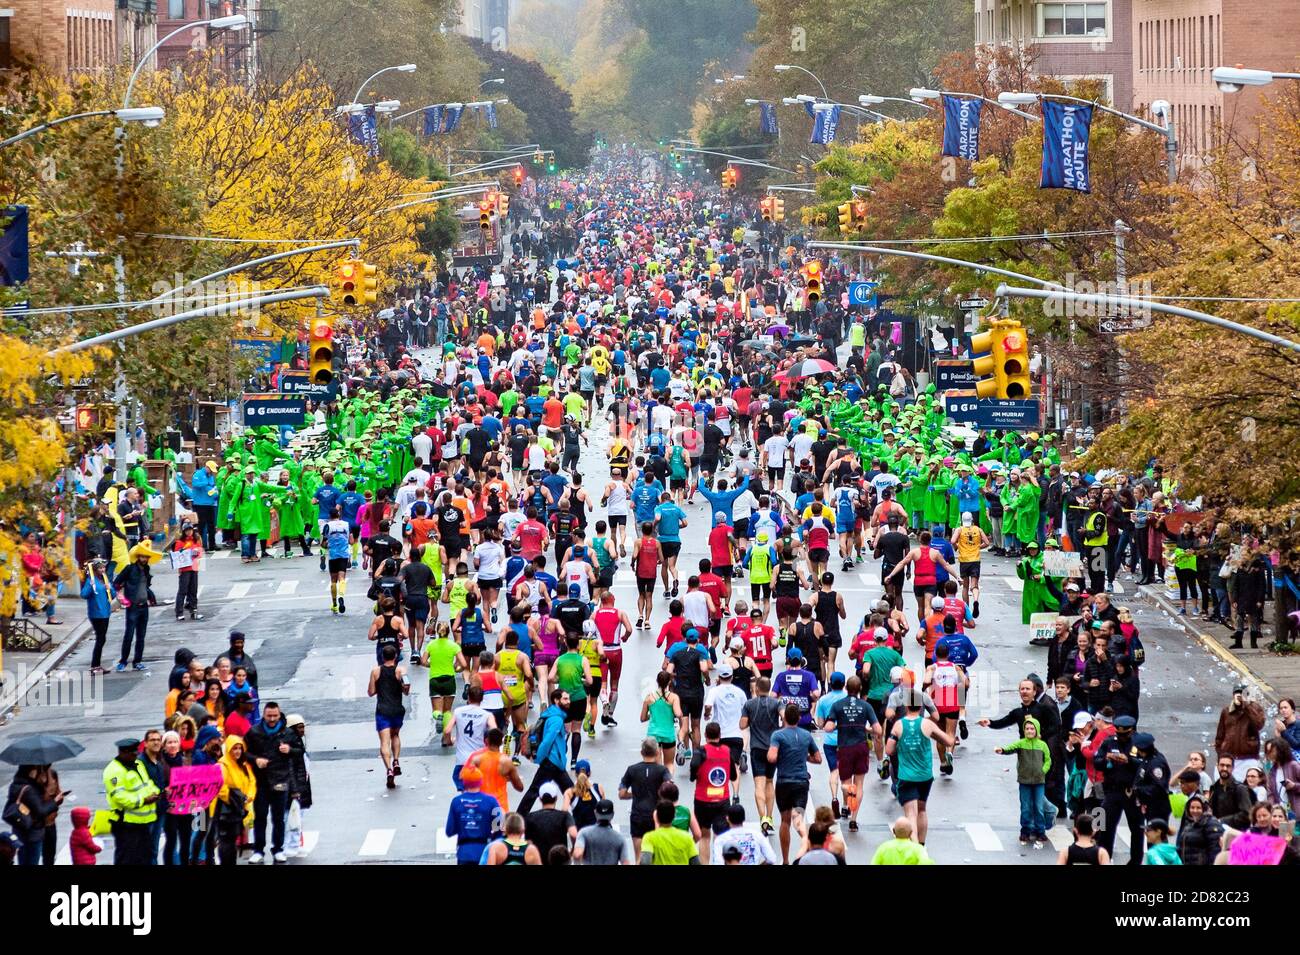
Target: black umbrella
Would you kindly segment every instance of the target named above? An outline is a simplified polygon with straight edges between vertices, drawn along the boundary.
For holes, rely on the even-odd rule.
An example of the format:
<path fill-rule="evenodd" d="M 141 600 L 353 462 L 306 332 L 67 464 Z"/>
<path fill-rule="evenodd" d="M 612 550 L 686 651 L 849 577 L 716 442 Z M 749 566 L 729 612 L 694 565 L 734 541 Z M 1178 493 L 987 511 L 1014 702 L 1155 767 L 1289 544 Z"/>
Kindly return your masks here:
<path fill-rule="evenodd" d="M 14 765 L 46 765 L 71 758 L 83 752 L 84 748 L 81 744 L 66 736 L 56 734 L 42 733 L 15 739 L 0 753 L 0 760 Z"/>

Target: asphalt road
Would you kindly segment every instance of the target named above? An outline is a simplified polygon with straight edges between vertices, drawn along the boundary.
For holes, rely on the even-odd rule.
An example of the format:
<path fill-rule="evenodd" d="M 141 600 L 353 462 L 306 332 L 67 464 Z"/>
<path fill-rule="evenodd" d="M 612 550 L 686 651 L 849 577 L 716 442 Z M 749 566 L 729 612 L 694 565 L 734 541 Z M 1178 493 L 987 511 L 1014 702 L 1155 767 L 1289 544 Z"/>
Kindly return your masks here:
<path fill-rule="evenodd" d="M 447 863 L 455 847 L 442 833 L 452 788 L 452 755 L 434 737 L 423 671 L 416 668 L 404 731 L 403 772 L 398 789 L 387 790 L 373 725 L 373 702 L 364 694 L 374 653 L 365 636 L 371 613 L 355 571 L 346 616 L 330 615 L 327 579 L 313 559 L 277 559 L 247 566 L 227 552 L 209 557 L 201 575 L 202 622 L 175 623 L 165 604 L 153 611 L 145 659 L 152 669 L 88 680 L 90 645 L 82 644 L 65 662 L 66 676 L 48 701 L 26 706 L 0 733 L 0 745 L 15 735 L 41 731 L 63 732 L 82 741 L 87 752 L 60 767 L 64 787 L 74 792 L 67 805 L 104 806 L 101 769 L 114 754 L 113 741 L 161 724 L 168 671 L 176 648 L 188 647 L 206 662 L 224 651 L 230 629 L 242 629 L 258 666 L 261 698 L 306 717 L 315 806 L 304 815 L 305 848 L 290 864 Z M 994 755 L 993 748 L 1017 734 L 978 728 L 975 719 L 1000 715 L 1016 703 L 1016 684 L 1028 671 L 1045 672 L 1047 651 L 1029 646 L 1019 611 L 1019 583 L 1010 560 L 985 558 L 981 617 L 971 635 L 980 651 L 969 708 L 971 738 L 958 749 L 954 776 L 936 779 L 930 803 L 930 853 L 938 863 L 1049 864 L 1056 852 L 1019 846 L 1014 758 Z M 1131 603 L 1149 655 L 1143 674 L 1141 727 L 1152 732 L 1174 768 L 1180 767 L 1189 750 L 1206 748 L 1233 681 L 1230 670 L 1191 639 L 1175 620 L 1141 600 Z M 599 727 L 596 741 L 584 741 L 582 755 L 593 763 L 594 780 L 612 796 L 625 767 L 638 759 L 640 699 L 661 665 L 652 637 L 668 614 L 660 592 L 651 631 L 640 631 L 628 642 L 617 728 Z M 865 863 L 900 812 L 886 784 L 870 774 L 857 833 L 844 832 L 850 863 Z M 871 564 L 838 576 L 847 609 L 846 634 L 879 595 L 879 567 Z M 707 553 L 708 510 L 698 502 L 689 508 L 680 568 L 694 567 Z M 608 476 L 603 425 L 598 420 L 580 465 L 588 488 L 598 491 Z M 620 605 L 635 617 L 635 584 L 625 560 L 614 587 Z M 829 802 L 827 769 L 814 766 L 812 804 Z M 159 564 L 154 587 L 164 603 L 174 592 L 174 574 Z M 905 650 L 908 666 L 922 670 L 921 648 L 913 643 Z M 749 777 L 741 781 L 741 798 L 756 823 Z M 1070 843 L 1068 828 L 1059 824 L 1049 837 L 1056 848 Z M 674 768 L 685 797 L 691 793 L 686 768 Z M 121 638 L 120 617 L 109 632 L 110 651 Z M 1120 834 L 1116 861 L 1127 860 L 1126 834 Z M 621 803 L 616 824 L 627 827 L 627 803 Z M 59 823 L 66 846 L 66 812 Z M 533 767 L 521 767 L 527 783 Z"/>

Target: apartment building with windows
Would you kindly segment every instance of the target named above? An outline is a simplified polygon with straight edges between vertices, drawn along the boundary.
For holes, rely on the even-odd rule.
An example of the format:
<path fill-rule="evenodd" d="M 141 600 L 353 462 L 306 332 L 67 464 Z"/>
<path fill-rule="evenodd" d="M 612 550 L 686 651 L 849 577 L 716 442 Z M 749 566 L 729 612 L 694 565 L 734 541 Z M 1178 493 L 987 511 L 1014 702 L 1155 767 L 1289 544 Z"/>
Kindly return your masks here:
<path fill-rule="evenodd" d="M 1134 73 L 1132 39 L 1132 10 L 1138 0 L 1010 0 L 974 0 L 976 43 L 982 45 L 1013 44 L 1022 48 L 1033 48 L 1036 72 L 1063 78 L 1093 78 L 1103 81 L 1110 104 L 1127 111 L 1132 104 Z"/>

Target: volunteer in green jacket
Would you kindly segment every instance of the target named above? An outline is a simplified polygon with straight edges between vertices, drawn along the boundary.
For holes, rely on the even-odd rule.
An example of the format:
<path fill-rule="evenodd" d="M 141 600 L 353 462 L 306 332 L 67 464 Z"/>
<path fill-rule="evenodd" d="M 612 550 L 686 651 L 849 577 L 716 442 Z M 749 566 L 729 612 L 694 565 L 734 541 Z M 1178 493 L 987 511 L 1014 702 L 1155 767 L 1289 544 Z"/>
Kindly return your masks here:
<path fill-rule="evenodd" d="M 152 842 L 150 833 L 157 816 L 156 804 L 162 794 L 138 759 L 140 739 L 127 738 L 116 741 L 118 755 L 105 767 L 102 780 L 110 812 L 114 814 L 111 826 L 115 844 L 114 865 L 149 865 Z"/>

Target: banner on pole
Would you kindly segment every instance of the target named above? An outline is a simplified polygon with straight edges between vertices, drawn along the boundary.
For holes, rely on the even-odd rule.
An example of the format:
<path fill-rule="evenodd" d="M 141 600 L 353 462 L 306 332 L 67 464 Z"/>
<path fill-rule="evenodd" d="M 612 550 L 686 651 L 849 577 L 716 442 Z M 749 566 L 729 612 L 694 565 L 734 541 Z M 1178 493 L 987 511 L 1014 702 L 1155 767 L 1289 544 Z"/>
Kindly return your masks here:
<path fill-rule="evenodd" d="M 948 95 L 943 96 L 944 118 L 943 155 L 974 161 L 978 159 L 979 151 L 979 128 L 982 104 L 981 100 Z"/>
<path fill-rule="evenodd" d="M 1090 192 L 1089 141 L 1093 106 L 1065 103 L 1044 99 L 1041 103 L 1044 125 L 1044 139 L 1040 183 L 1040 188 L 1069 189 L 1086 193 Z"/>
<path fill-rule="evenodd" d="M 464 110 L 463 106 L 449 107 L 446 109 L 443 132 L 448 133 L 454 132 L 458 125 Z"/>
<path fill-rule="evenodd" d="M 839 105 L 826 108 L 814 110 L 814 122 L 810 142 L 824 145 L 828 145 L 834 141 L 838 126 L 840 109 Z"/>
<path fill-rule="evenodd" d="M 423 112 L 423 132 L 425 136 L 431 136 L 441 132 L 445 108 L 441 105 L 436 105 L 425 108 Z"/>
<path fill-rule="evenodd" d="M 759 103 L 760 115 L 760 133 L 770 135 L 779 135 L 779 129 L 775 106 L 773 103 Z"/>
<path fill-rule="evenodd" d="M 483 111 L 486 119 L 487 125 L 489 129 L 496 129 L 498 125 L 498 121 L 496 107 L 494 103 L 488 103 Z"/>

